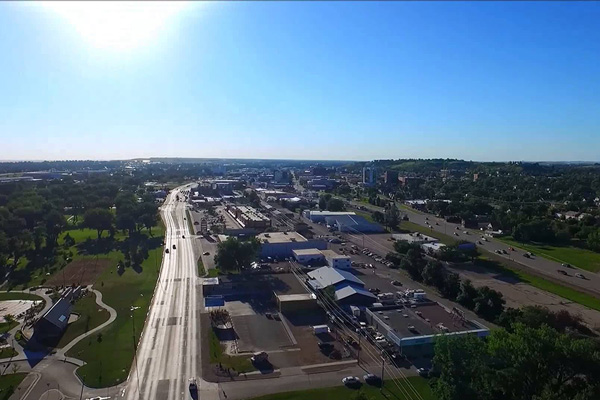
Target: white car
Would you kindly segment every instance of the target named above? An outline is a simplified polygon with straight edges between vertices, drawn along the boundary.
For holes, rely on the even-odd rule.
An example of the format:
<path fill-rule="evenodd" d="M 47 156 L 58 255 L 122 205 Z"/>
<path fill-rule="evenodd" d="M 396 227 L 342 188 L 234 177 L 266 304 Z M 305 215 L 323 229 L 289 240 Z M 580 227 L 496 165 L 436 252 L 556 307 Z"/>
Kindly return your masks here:
<path fill-rule="evenodd" d="M 575 277 L 582 279 L 586 279 L 584 275 L 580 273 L 575 273 L 575 275 L 574 273 Z"/>
<path fill-rule="evenodd" d="M 357 377 L 352 376 L 348 376 L 343 378 L 342 379 L 342 383 L 349 386 L 358 384 L 360 383 L 360 379 Z"/>

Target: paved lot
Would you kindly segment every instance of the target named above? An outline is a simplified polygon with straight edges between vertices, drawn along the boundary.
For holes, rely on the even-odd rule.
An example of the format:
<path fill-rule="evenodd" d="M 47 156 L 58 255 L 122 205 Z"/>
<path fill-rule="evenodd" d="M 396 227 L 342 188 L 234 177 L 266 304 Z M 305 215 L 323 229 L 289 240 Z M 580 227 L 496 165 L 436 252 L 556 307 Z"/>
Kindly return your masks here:
<path fill-rule="evenodd" d="M 0 322 L 6 322 L 4 317 L 9 314 L 16 317 L 20 314 L 25 312 L 35 305 L 36 301 L 24 300 L 7 300 L 0 302 Z"/>
<path fill-rule="evenodd" d="M 282 322 L 273 319 L 269 319 L 264 315 L 247 315 L 232 317 L 234 328 L 239 337 L 238 342 L 238 347 L 240 352 L 250 352 L 279 350 L 287 346 L 291 346 L 292 343 L 286 332 Z"/>

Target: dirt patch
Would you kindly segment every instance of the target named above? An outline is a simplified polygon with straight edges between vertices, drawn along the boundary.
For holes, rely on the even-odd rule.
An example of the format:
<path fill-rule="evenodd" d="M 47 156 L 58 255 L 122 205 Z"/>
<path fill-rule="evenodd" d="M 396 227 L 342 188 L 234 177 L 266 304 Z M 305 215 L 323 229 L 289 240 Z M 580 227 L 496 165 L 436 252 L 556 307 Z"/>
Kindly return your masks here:
<path fill-rule="evenodd" d="M 104 258 L 95 259 L 77 260 L 70 263 L 61 270 L 54 274 L 45 284 L 51 286 L 74 285 L 89 285 L 94 284 L 103 271 L 112 265 L 112 260 Z"/>

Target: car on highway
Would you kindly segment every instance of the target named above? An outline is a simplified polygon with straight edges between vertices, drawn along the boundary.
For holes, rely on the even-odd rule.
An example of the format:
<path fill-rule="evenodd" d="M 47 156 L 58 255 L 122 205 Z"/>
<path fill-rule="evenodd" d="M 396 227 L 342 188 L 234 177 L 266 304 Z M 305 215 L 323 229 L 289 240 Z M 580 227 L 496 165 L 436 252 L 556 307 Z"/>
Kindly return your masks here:
<path fill-rule="evenodd" d="M 575 277 L 582 279 L 586 279 L 586 278 L 583 274 L 579 273 L 577 273 L 576 272 Z"/>
<path fill-rule="evenodd" d="M 566 263 L 562 263 L 561 266 L 567 268 L 572 268 L 572 266 L 570 264 Z"/>
<path fill-rule="evenodd" d="M 169 249 L 167 248 L 165 251 L 165 253 L 169 254 L 167 253 L 169 253 Z"/>
<path fill-rule="evenodd" d="M 560 274 L 564 275 L 568 275 L 566 271 L 559 269 L 556 271 Z"/>
<path fill-rule="evenodd" d="M 347 386 L 352 386 L 359 385 L 360 383 L 360 379 L 357 377 L 352 376 L 349 376 L 342 378 L 342 383 Z"/>
<path fill-rule="evenodd" d="M 458 236 L 458 233 L 456 232 L 453 233 L 455 234 L 453 235 Z"/>
<path fill-rule="evenodd" d="M 532 257 L 528 254 L 530 253 L 525 253 L 522 255 L 526 258 L 530 258 Z"/>
<path fill-rule="evenodd" d="M 470 233 L 467 231 L 463 231 L 463 234 L 467 235 Z"/>
<path fill-rule="evenodd" d="M 402 286 L 402 283 L 400 281 L 396 280 L 392 280 L 391 283 L 392 285 L 397 286 Z"/>
<path fill-rule="evenodd" d="M 182 235 L 182 238 L 185 238 L 185 235 Z"/>
<path fill-rule="evenodd" d="M 477 241 L 478 246 L 479 245 L 483 245 L 482 241 Z"/>
<path fill-rule="evenodd" d="M 207 256 L 211 254 L 207 251 L 206 251 L 202 253 L 204 254 L 202 255 Z"/>
<path fill-rule="evenodd" d="M 176 249 L 176 245 L 174 243 L 172 247 L 174 249 Z"/>
<path fill-rule="evenodd" d="M 190 378 L 189 381 L 189 388 L 190 392 L 194 393 L 198 391 L 198 389 L 197 382 L 195 378 Z"/>
<path fill-rule="evenodd" d="M 381 383 L 381 378 L 375 374 L 369 373 L 370 374 L 366 374 L 363 376 L 363 380 L 368 384 L 373 385 L 377 385 Z"/>

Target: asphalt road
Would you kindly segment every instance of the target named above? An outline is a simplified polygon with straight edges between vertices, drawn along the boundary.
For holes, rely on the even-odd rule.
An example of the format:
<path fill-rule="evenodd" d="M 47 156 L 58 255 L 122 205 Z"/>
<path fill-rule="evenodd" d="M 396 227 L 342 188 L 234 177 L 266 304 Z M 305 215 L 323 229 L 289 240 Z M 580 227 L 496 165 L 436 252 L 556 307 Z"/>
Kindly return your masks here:
<path fill-rule="evenodd" d="M 482 245 L 476 244 L 481 251 L 487 251 L 493 253 L 497 250 L 506 250 L 509 254 L 501 256 L 534 270 L 553 279 L 562 281 L 571 286 L 583 289 L 594 294 L 600 294 L 600 275 L 574 267 L 570 268 L 561 267 L 561 263 L 550 260 L 537 255 L 531 258 L 527 258 L 523 255 L 527 252 L 518 248 L 513 251 L 508 250 L 510 246 L 497 240 L 488 237 L 486 242 L 482 241 Z M 441 218 L 438 218 L 430 214 L 424 214 L 406 209 L 400 210 L 408 215 L 410 222 L 412 222 L 428 228 L 427 223 L 431 226 L 430 230 L 446 234 L 457 240 L 463 240 L 475 243 L 482 238 L 482 232 L 480 231 L 463 228 L 460 224 L 450 223 Z M 350 202 L 355 206 L 363 206 L 373 211 L 382 211 L 383 208 L 356 202 Z M 557 273 L 558 268 L 564 270 L 568 273 L 568 276 Z M 576 278 L 574 273 L 581 273 L 586 279 Z M 468 234 L 463 233 L 465 230 Z"/>
<path fill-rule="evenodd" d="M 198 382 L 200 398 L 211 400 L 219 398 L 216 384 L 205 382 L 200 378 L 201 358 L 200 334 L 201 290 L 201 282 L 197 275 L 197 254 L 195 254 L 193 242 L 196 238 L 190 237 L 185 219 L 186 204 L 181 197 L 180 201 L 176 201 L 176 195 L 183 188 L 179 188 L 172 191 L 162 208 L 162 212 L 166 227 L 165 242 L 170 254 L 165 254 L 159 280 L 140 343 L 124 396 L 127 400 L 182 399 L 191 398 L 188 386 L 188 379 L 195 378 Z"/>

